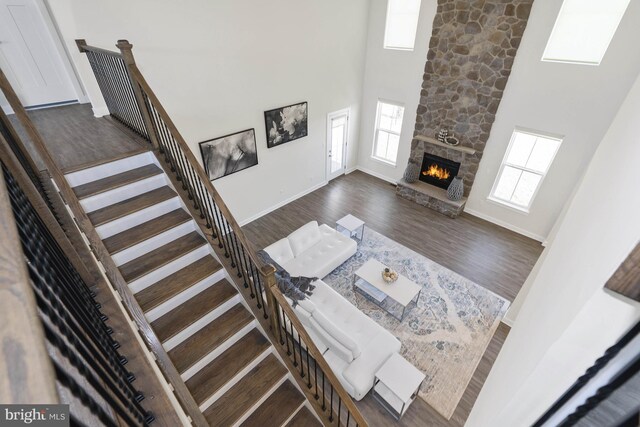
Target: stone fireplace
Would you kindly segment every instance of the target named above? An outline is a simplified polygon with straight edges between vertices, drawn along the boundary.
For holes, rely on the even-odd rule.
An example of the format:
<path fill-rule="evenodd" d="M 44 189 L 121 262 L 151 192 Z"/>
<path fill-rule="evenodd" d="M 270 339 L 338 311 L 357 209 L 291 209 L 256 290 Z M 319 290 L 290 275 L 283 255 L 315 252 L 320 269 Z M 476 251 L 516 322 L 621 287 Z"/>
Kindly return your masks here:
<path fill-rule="evenodd" d="M 469 194 L 505 88 L 529 15 L 533 0 L 515 0 L 507 2 L 491 0 L 439 0 L 430 41 L 411 149 L 410 162 L 422 166 L 426 154 L 446 159 L 460 164 L 457 173 L 463 180 L 465 188 L 465 197 Z M 446 188 L 421 181 L 410 184 L 401 180 L 398 184 L 397 194 L 434 209 L 448 216 L 455 217 L 463 211 L 466 198 L 455 202 L 446 198 Z M 436 136 L 441 128 L 447 129 L 461 142 L 456 147 L 437 141 Z"/>

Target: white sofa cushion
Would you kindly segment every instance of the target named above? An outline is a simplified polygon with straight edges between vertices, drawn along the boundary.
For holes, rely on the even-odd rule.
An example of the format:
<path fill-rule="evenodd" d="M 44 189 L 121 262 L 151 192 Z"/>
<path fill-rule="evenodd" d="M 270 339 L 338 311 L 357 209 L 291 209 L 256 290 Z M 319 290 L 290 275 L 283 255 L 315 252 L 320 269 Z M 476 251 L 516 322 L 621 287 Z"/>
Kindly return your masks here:
<path fill-rule="evenodd" d="M 357 243 L 352 239 L 323 224 L 318 229 L 319 233 L 322 237 L 320 241 L 299 254 L 293 259 L 282 265 L 292 276 L 302 276 L 323 278 L 333 271 L 334 269 L 355 254 L 357 250 Z"/>
<path fill-rule="evenodd" d="M 319 230 L 318 223 L 315 221 L 311 221 L 290 234 L 287 238 L 291 247 L 294 256 L 297 257 L 311 247 L 320 242 L 322 236 Z"/>
<path fill-rule="evenodd" d="M 350 364 L 353 360 L 353 353 L 341 343 L 332 336 L 328 331 L 318 324 L 316 318 L 311 317 L 309 321 L 311 328 L 318 338 L 319 337 L 324 345 L 341 359 Z"/>
<path fill-rule="evenodd" d="M 349 351 L 351 352 L 352 358 L 356 358 L 360 356 L 361 352 L 359 345 L 348 335 L 346 334 L 329 319 L 323 314 L 321 310 L 316 309 L 312 315 L 312 320 L 315 320 L 319 326 Z"/>
<path fill-rule="evenodd" d="M 291 247 L 287 238 L 278 241 L 274 243 L 267 248 L 265 250 L 274 261 L 284 268 L 284 265 L 294 259 L 294 255 Z"/>

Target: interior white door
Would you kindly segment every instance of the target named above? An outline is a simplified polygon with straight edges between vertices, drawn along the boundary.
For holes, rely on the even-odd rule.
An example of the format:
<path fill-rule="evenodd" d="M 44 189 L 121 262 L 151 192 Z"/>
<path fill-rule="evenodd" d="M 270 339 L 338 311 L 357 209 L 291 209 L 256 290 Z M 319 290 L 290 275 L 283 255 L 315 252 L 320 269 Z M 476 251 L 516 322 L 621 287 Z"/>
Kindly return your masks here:
<path fill-rule="evenodd" d="M 348 135 L 349 114 L 348 109 L 328 114 L 327 145 L 327 180 L 333 179 L 345 173 L 346 167 L 346 151 Z"/>
<path fill-rule="evenodd" d="M 77 99 L 77 95 L 63 62 L 58 49 L 51 33 L 39 9 L 34 0 L 0 0 L 0 66 L 6 75 L 24 106 L 35 106 L 73 101 Z"/>

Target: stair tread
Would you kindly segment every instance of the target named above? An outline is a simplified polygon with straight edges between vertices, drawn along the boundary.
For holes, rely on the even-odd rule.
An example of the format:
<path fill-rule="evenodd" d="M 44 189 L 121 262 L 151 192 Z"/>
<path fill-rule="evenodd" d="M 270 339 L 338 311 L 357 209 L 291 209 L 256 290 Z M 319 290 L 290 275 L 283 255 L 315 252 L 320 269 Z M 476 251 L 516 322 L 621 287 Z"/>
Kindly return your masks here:
<path fill-rule="evenodd" d="M 121 273 L 125 280 L 129 283 L 161 267 L 206 244 L 206 240 L 198 233 L 194 231 L 171 242 L 149 252 L 124 264 L 119 267 Z"/>
<path fill-rule="evenodd" d="M 314 426 L 322 427 L 322 425 L 319 421 L 306 406 L 303 406 L 293 418 L 287 423 L 285 427 L 316 427 Z"/>
<path fill-rule="evenodd" d="M 219 390 L 243 369 L 253 361 L 267 349 L 270 345 L 269 341 L 257 329 L 253 329 L 230 347 L 215 359 L 203 368 L 186 382 L 187 386 L 199 406 Z"/>
<path fill-rule="evenodd" d="M 193 263 L 159 281 L 135 294 L 136 299 L 144 312 L 151 310 L 185 290 L 196 284 L 220 270 L 222 268 L 218 261 L 210 255 L 206 255 Z"/>
<path fill-rule="evenodd" d="M 158 175 L 164 171 L 154 164 L 149 164 L 134 169 L 100 179 L 84 184 L 78 186 L 73 189 L 78 198 L 81 199 L 105 192 L 131 183 Z"/>
<path fill-rule="evenodd" d="M 159 339 L 163 342 L 169 339 L 198 320 L 205 315 L 212 311 L 237 294 L 236 289 L 225 279 L 219 281 L 162 316 L 151 323 L 151 325 Z"/>
<path fill-rule="evenodd" d="M 180 208 L 131 228 L 122 232 L 109 237 L 103 240 L 104 245 L 112 255 L 126 249 L 162 233 L 168 230 L 184 223 L 192 219 L 190 215 L 184 210 Z"/>
<path fill-rule="evenodd" d="M 267 419 L 270 426 L 281 426 L 289 419 L 305 400 L 300 391 L 288 380 L 281 385 L 240 425 L 243 427 L 262 427 Z"/>
<path fill-rule="evenodd" d="M 218 425 L 225 426 L 235 424 L 260 398 L 277 384 L 288 372 L 284 366 L 280 363 L 274 355 L 270 354 L 215 402 L 204 411 L 204 416 L 211 425 Z"/>
<path fill-rule="evenodd" d="M 244 327 L 251 323 L 254 319 L 250 313 L 242 304 L 238 303 L 227 311 L 202 328 L 175 347 L 169 351 L 169 356 L 173 362 L 177 370 L 181 373 L 186 371 L 201 359 L 234 335 Z M 173 333 L 178 328 L 173 325 L 169 325 L 165 329 L 171 328 Z"/>
<path fill-rule="evenodd" d="M 133 197 L 103 208 L 94 211 L 87 214 L 90 220 L 95 227 L 99 226 L 138 211 L 170 199 L 178 196 L 177 193 L 168 186 L 164 186 Z"/>

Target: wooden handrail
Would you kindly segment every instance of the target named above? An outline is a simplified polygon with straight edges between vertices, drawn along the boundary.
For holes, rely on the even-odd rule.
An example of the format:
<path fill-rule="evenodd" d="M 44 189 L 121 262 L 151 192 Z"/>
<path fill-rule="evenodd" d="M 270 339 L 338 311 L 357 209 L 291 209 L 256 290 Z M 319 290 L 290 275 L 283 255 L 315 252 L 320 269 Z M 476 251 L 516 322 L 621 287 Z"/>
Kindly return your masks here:
<path fill-rule="evenodd" d="M 87 238 L 96 257 L 103 265 L 106 274 L 112 284 L 120 295 L 131 317 L 136 324 L 143 338 L 156 358 L 159 366 L 170 384 L 174 387 L 174 392 L 186 412 L 192 419 L 195 426 L 209 426 L 203 415 L 162 345 L 147 321 L 141 308 L 89 219 L 64 175 L 53 159 L 40 134 L 34 125 L 2 70 L 0 68 L 0 88 L 31 139 L 35 148 L 76 219 L 78 225 Z"/>
<path fill-rule="evenodd" d="M 202 181 L 213 200 L 231 226 L 234 233 L 240 241 L 243 246 L 248 249 L 247 253 L 250 257 L 252 262 L 260 269 L 265 265 L 256 253 L 240 226 L 224 201 L 209 179 L 206 173 L 198 161 L 166 111 L 152 90 L 135 64 L 132 65 L 131 72 L 133 77 L 140 85 L 163 119 L 183 151 L 183 153 Z"/>
<path fill-rule="evenodd" d="M 92 52 L 98 53 L 110 56 L 118 57 L 122 57 L 121 53 L 101 48 L 87 45 L 86 40 L 82 39 L 76 39 L 75 41 L 78 48 L 81 53 Z"/>
<path fill-rule="evenodd" d="M 3 404 L 53 404 L 58 402 L 53 369 L 45 345 L 45 338 L 41 323 L 38 317 L 36 303 L 25 264 L 25 257 L 20 246 L 20 242 L 2 172 L 0 174 L 0 311 L 3 315 L 3 319 L 0 323 L 0 340 L 2 344 L 4 357 L 0 358 L 0 399 Z M 4 138 L 0 134 L 0 138 L 4 143 Z"/>

